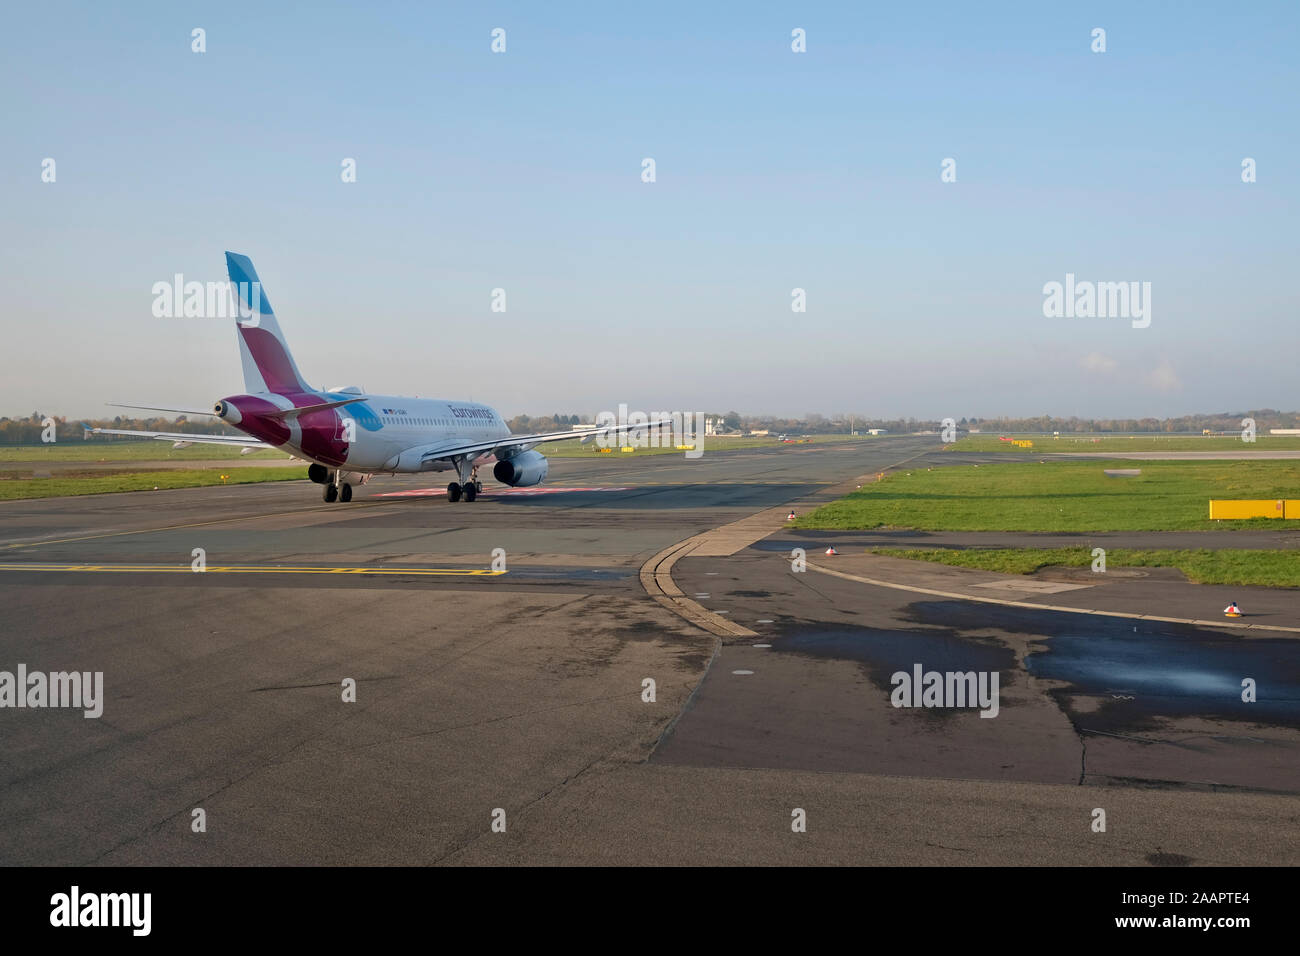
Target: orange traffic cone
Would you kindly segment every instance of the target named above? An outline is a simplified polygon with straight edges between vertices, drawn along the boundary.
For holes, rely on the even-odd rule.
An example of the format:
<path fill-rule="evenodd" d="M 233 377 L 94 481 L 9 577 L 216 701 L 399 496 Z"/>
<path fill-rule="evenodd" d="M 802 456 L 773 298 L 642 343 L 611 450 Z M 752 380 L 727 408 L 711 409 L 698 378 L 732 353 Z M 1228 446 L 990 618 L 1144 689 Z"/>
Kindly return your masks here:
<path fill-rule="evenodd" d="M 825 555 L 837 555 L 838 553 L 835 548 L 832 546 L 826 550 Z"/>
<path fill-rule="evenodd" d="M 1235 602 L 1230 603 L 1228 607 L 1224 609 L 1225 616 L 1232 617 L 1242 617 L 1243 614 Z"/>

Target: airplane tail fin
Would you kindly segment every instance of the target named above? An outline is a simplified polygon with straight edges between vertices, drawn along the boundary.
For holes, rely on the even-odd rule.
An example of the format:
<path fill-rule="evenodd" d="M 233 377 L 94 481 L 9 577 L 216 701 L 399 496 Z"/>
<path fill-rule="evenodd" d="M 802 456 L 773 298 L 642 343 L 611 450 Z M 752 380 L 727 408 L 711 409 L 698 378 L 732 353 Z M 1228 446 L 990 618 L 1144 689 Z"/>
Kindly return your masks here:
<path fill-rule="evenodd" d="M 252 262 L 247 256 L 226 252 L 228 273 L 238 307 L 236 325 L 240 346 L 246 391 L 250 393 L 264 392 L 283 393 L 309 391 L 309 387 L 298 370 Z"/>

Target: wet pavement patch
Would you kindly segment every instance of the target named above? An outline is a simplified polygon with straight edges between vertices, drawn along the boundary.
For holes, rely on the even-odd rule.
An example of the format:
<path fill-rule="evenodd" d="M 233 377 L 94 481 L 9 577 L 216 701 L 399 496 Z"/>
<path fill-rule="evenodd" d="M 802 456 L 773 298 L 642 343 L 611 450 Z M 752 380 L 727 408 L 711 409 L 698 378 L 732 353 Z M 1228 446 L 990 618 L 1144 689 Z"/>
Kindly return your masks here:
<path fill-rule="evenodd" d="M 1041 643 L 1025 657 L 1025 668 L 1034 677 L 1064 682 L 1068 686 L 1051 691 L 1066 712 L 1069 696 L 1092 695 L 1104 700 L 1098 711 L 1071 714 L 1079 729 L 1112 732 L 1154 726 L 1153 718 L 1197 716 L 1300 728 L 1300 642 L 1285 638 L 1261 638 L 1189 625 L 1018 608 L 972 605 L 965 602 L 923 602 L 910 605 L 906 617 L 914 623 L 989 629 L 1036 637 Z M 1254 680 L 1256 701 L 1242 701 L 1244 679 Z"/>
<path fill-rule="evenodd" d="M 888 695 L 894 690 L 891 676 L 900 671 L 911 675 L 918 664 L 927 672 L 997 672 L 1003 689 L 1015 682 L 1018 670 L 1014 650 L 992 638 L 968 636 L 952 630 L 939 628 L 902 630 L 804 623 L 793 623 L 785 626 L 771 642 L 773 651 L 857 662 L 870 680 Z M 953 717 L 960 712 L 956 708 L 940 707 L 919 709 L 924 716 L 941 719 Z M 1015 706 L 1004 698 L 1001 706 Z"/>

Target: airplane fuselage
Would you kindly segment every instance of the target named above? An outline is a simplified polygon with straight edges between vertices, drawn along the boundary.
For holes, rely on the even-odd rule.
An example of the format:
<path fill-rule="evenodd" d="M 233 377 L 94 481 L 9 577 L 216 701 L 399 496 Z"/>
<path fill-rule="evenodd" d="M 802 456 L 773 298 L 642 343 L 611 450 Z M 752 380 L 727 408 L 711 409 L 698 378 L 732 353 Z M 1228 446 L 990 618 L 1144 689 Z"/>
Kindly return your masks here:
<path fill-rule="evenodd" d="M 248 435 L 322 466 L 366 474 L 447 470 L 451 464 L 427 457 L 440 446 L 451 448 L 479 442 L 490 442 L 510 437 L 510 429 L 495 410 L 481 403 L 365 394 L 356 390 L 244 394 L 232 396 L 217 403 L 214 410 L 219 418 Z M 288 418 L 273 417 L 273 412 L 357 398 L 365 398 L 339 408 L 314 411 Z"/>

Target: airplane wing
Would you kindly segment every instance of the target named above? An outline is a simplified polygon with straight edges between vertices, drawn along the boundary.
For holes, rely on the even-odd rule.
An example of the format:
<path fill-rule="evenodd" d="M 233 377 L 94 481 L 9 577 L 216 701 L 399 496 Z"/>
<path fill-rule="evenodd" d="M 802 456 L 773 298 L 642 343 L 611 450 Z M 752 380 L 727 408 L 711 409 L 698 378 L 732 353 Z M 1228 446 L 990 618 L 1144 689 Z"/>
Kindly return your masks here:
<path fill-rule="evenodd" d="M 429 446 L 422 454 L 423 460 L 447 459 L 468 455 L 477 457 L 509 449 L 528 450 L 540 444 L 574 439 L 585 440 L 596 437 L 611 436 L 653 428 L 673 425 L 671 418 L 652 422 L 576 429 L 570 431 L 511 436 L 477 443 L 456 445 L 450 443 Z"/>
<path fill-rule="evenodd" d="M 253 448 L 271 448 L 272 446 L 257 439 L 228 436 L 142 431 L 107 429 L 82 425 L 86 434 L 99 434 L 145 438 L 168 441 L 220 445 Z"/>

